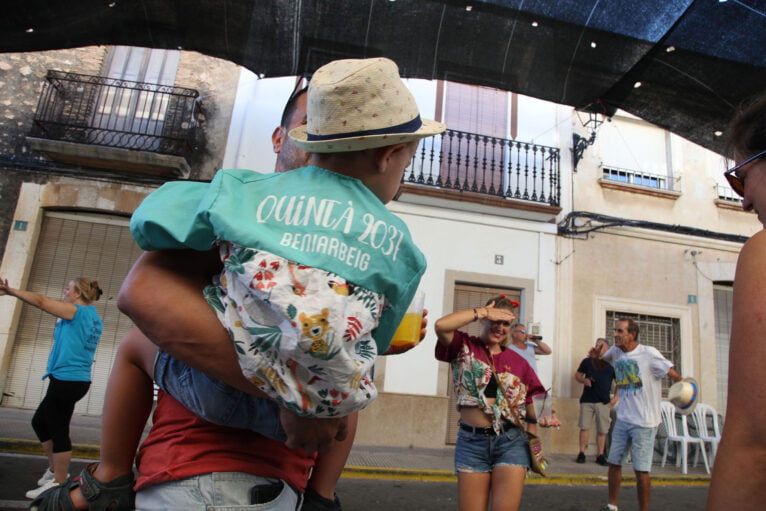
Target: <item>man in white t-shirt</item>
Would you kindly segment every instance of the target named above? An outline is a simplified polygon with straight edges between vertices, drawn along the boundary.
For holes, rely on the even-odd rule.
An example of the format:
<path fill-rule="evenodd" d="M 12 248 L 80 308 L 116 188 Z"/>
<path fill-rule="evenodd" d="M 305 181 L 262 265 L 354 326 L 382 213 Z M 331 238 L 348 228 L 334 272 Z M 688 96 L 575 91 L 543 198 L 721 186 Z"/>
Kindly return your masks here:
<path fill-rule="evenodd" d="M 631 319 L 619 319 L 615 326 L 615 345 L 603 354 L 603 359 L 614 366 L 616 384 L 619 395 L 619 405 L 607 461 L 609 465 L 608 476 L 609 502 L 600 511 L 616 511 L 622 476 L 622 464 L 626 461 L 629 450 L 632 457 L 633 468 L 636 476 L 639 507 L 640 511 L 648 511 L 651 492 L 650 476 L 656 431 L 661 421 L 661 398 L 662 378 L 666 375 L 676 382 L 683 378 L 673 369 L 673 365 L 655 348 L 638 344 L 639 326 Z M 592 358 L 600 358 L 599 350 L 592 348 L 589 354 Z"/>

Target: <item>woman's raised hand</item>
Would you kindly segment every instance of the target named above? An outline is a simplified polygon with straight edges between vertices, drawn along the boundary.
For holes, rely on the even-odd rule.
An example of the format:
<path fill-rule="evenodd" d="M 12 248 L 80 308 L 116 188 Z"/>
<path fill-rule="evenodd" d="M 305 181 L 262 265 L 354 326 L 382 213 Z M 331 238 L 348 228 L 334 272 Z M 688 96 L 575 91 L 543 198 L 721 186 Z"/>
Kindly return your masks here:
<path fill-rule="evenodd" d="M 495 303 L 493 300 L 488 306 L 483 307 L 486 311 L 486 316 L 482 319 L 486 319 L 490 321 L 504 321 L 511 322 L 516 318 L 512 311 L 502 308 L 495 308 Z"/>
<path fill-rule="evenodd" d="M 10 286 L 8 285 L 8 281 L 9 280 L 0 278 L 0 296 L 9 295 L 10 293 Z"/>

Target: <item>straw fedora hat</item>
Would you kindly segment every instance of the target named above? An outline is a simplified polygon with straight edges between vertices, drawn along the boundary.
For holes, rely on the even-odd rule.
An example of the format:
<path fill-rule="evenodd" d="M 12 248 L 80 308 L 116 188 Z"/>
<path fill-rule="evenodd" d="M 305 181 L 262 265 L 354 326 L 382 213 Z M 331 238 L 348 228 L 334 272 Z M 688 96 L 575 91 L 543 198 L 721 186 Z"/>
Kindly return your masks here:
<path fill-rule="evenodd" d="M 306 151 L 320 153 L 331 153 L 353 151 L 381 147 L 420 139 L 442 133 L 446 128 L 445 124 L 420 118 L 418 107 L 412 95 L 400 77 L 397 65 L 387 57 L 366 59 L 350 59 L 333 61 L 318 69 L 314 74 L 309 85 L 307 104 L 307 124 L 293 129 L 288 133 L 297 146 Z"/>
<path fill-rule="evenodd" d="M 694 410 L 699 400 L 699 388 L 695 378 L 686 378 L 670 386 L 668 394 L 668 400 L 675 406 L 677 413 L 684 415 L 690 415 Z"/>

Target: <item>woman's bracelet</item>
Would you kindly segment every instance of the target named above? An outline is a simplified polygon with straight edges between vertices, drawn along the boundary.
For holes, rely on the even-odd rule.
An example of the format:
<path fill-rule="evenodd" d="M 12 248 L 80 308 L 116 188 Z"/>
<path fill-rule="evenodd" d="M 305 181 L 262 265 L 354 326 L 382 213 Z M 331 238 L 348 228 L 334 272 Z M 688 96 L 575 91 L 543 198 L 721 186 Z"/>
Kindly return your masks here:
<path fill-rule="evenodd" d="M 478 319 L 478 315 L 477 310 L 478 309 L 474 308 L 473 309 L 474 316 L 473 321 L 477 321 Z"/>
<path fill-rule="evenodd" d="M 526 422 L 529 424 L 538 424 L 538 420 L 535 418 L 531 418 L 525 417 L 524 420 Z"/>

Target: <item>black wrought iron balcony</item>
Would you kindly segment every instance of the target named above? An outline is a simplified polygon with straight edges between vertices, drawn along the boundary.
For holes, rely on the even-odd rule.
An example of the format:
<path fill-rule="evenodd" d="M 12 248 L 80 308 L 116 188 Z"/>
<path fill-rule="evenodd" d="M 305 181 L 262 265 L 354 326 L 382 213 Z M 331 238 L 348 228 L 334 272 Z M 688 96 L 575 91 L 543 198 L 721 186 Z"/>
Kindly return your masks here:
<path fill-rule="evenodd" d="M 79 154 L 81 164 L 143 171 L 156 174 L 188 175 L 188 165 L 198 125 L 199 113 L 197 99 L 199 95 L 196 90 L 172 86 L 146 83 L 51 70 L 47 73 L 30 134 L 30 145 L 56 159 L 67 159 L 71 161 Z M 104 149 L 83 155 L 83 145 L 112 149 L 111 153 Z M 77 150 L 67 150 L 67 144 L 77 144 Z"/>
<path fill-rule="evenodd" d="M 420 144 L 411 164 L 405 171 L 403 182 L 444 189 L 470 192 L 509 199 L 513 199 L 556 206 L 560 206 L 560 152 L 558 148 L 448 129 L 441 135 L 424 139 Z"/>

